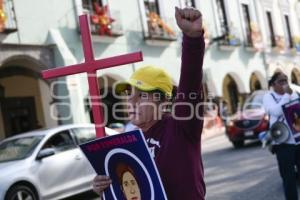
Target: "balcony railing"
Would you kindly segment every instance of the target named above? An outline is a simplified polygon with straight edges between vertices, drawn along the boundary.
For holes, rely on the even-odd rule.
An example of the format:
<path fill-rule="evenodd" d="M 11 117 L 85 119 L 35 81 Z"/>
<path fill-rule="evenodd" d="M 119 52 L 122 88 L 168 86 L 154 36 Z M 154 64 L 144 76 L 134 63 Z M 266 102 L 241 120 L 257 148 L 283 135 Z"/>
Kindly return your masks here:
<path fill-rule="evenodd" d="M 13 32 L 17 30 L 17 25 L 16 20 L 14 7 L 13 2 L 12 0 L 4 0 L 3 5 L 3 11 L 2 16 L 4 20 L 3 26 L 4 26 L 2 31 L 0 32 L 7 34 Z"/>
<path fill-rule="evenodd" d="M 104 36 L 115 37 L 123 35 L 124 33 L 121 21 L 121 18 L 120 11 L 114 10 L 107 6 L 99 6 L 98 4 L 97 8 L 95 4 L 93 5 L 91 1 L 83 1 L 83 13 L 91 16 L 90 21 L 91 32 L 93 36 L 99 35 L 100 36 Z M 98 9 L 98 13 L 96 12 L 96 8 Z"/>
<path fill-rule="evenodd" d="M 218 45 L 220 49 L 225 50 L 233 50 L 237 47 L 241 45 L 241 42 L 239 37 L 237 36 L 236 31 L 236 30 L 233 23 L 231 22 L 229 26 L 228 25 L 222 24 L 220 29 L 222 33 L 223 34 L 219 37 L 223 39 L 218 40 Z"/>
<path fill-rule="evenodd" d="M 107 27 L 101 27 L 100 23 L 95 23 L 91 22 L 91 33 L 95 35 L 103 35 L 115 37 L 123 35 L 124 33 L 121 21 L 121 18 L 120 11 L 112 10 L 110 10 L 110 17 L 112 21 Z M 109 32 L 107 32 L 101 33 L 101 29 L 104 29 L 107 28 L 109 29 Z M 89 14 L 92 15 L 90 16 L 95 15 L 97 14 L 93 12 Z M 110 32 L 111 34 L 108 33 Z"/>
<path fill-rule="evenodd" d="M 232 50 L 241 45 L 241 43 L 240 39 L 236 36 L 229 33 L 225 33 L 223 37 L 224 39 L 219 40 L 218 43 L 220 49 L 225 50 Z"/>
<path fill-rule="evenodd" d="M 91 19 L 91 33 L 94 35 L 104 35 L 109 36 L 116 37 L 120 36 L 124 34 L 124 31 L 122 26 L 121 19 L 120 11 L 110 10 L 109 13 L 109 19 L 106 20 L 111 20 L 111 22 L 107 25 L 101 25 L 101 21 L 100 23 L 94 23 Z M 99 17 L 95 12 L 91 11 L 89 11 L 90 16 L 93 17 Z M 101 20 L 100 18 L 99 20 Z"/>

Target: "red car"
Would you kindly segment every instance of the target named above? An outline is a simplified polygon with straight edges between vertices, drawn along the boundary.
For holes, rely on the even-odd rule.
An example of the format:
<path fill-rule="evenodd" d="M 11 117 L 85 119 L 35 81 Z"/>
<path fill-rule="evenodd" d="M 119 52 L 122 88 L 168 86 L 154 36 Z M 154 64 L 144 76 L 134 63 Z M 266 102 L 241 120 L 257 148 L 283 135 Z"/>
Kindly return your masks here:
<path fill-rule="evenodd" d="M 269 124 L 269 119 L 268 114 L 267 116 L 263 107 L 263 96 L 268 91 L 262 90 L 256 91 L 246 99 L 245 103 L 242 109 L 232 116 L 229 116 L 226 120 L 225 126 L 226 134 L 235 148 L 243 147 L 245 140 L 251 140 L 258 139 L 258 134 L 264 131 L 268 130 Z"/>

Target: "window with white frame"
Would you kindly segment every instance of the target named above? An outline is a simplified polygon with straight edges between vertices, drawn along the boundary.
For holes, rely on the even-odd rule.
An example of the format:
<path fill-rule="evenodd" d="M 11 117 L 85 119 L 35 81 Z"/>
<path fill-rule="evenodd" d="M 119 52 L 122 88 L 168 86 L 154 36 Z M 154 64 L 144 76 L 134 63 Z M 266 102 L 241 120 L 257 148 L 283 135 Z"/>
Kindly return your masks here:
<path fill-rule="evenodd" d="M 16 17 L 15 12 L 13 0 L 9 0 L 3 1 L 0 0 L 0 32 L 4 32 L 9 33 L 16 31 L 17 29 Z"/>
<path fill-rule="evenodd" d="M 195 0 L 183 0 L 184 7 L 194 7 L 195 8 L 196 7 Z"/>
<path fill-rule="evenodd" d="M 262 41 L 261 32 L 259 26 L 257 22 L 257 17 L 256 15 L 254 2 L 250 0 L 239 0 L 240 4 L 239 8 L 240 11 L 241 21 L 245 45 L 249 47 L 259 48 L 260 47 L 257 47 L 262 45 Z"/>
<path fill-rule="evenodd" d="M 291 48 L 295 47 L 294 46 L 293 37 L 293 32 L 292 28 L 290 21 L 290 2 L 286 0 L 279 0 L 278 3 L 280 10 L 282 14 L 281 18 L 282 20 L 283 28 L 285 37 L 283 37 L 284 39 L 287 43 L 286 47 Z"/>
<path fill-rule="evenodd" d="M 141 17 L 143 22 L 143 27 L 144 35 L 145 39 L 172 40 L 176 40 L 176 35 L 174 31 L 174 25 L 172 20 L 165 17 L 165 16 L 161 9 L 163 6 L 159 4 L 163 3 L 159 0 L 139 0 L 140 9 L 141 13 Z"/>
<path fill-rule="evenodd" d="M 120 12 L 115 10 L 113 10 L 109 7 L 109 3 L 108 0 L 82 0 L 82 5 L 83 13 L 87 13 L 91 16 L 90 21 L 91 19 L 91 30 L 92 34 L 102 35 L 115 36 L 119 36 L 123 34 L 123 31 L 120 16 Z"/>
<path fill-rule="evenodd" d="M 298 25 L 300 28 L 300 8 L 299 9 L 299 10 L 298 14 L 299 12 L 298 17 Z M 299 3 L 299 7 L 300 7 L 300 2 Z"/>
<path fill-rule="evenodd" d="M 276 42 L 274 29 L 272 15 L 271 11 L 267 10 L 266 13 L 267 24 L 269 36 L 271 44 L 271 47 L 275 47 L 276 46 Z"/>
<path fill-rule="evenodd" d="M 294 47 L 292 35 L 290 24 L 289 15 L 285 14 L 284 16 L 285 32 L 287 37 L 288 45 L 289 48 L 293 48 Z"/>
<path fill-rule="evenodd" d="M 218 19 L 219 23 L 220 23 L 221 35 L 225 35 L 229 33 L 229 25 L 228 21 L 227 16 L 225 5 L 225 4 L 224 0 L 216 0 L 216 7 Z"/>
<path fill-rule="evenodd" d="M 104 0 L 82 0 L 82 3 L 83 9 L 90 11 L 93 10 L 93 4 L 96 3 L 101 7 L 106 6 L 104 5 L 108 5 L 108 2 Z"/>
<path fill-rule="evenodd" d="M 181 8 L 190 7 L 199 8 L 201 7 L 199 3 L 199 0 L 180 0 L 180 4 Z"/>
<path fill-rule="evenodd" d="M 251 29 L 251 18 L 250 16 L 249 5 L 244 3 L 240 6 L 242 6 L 242 14 L 244 25 L 244 27 L 246 35 L 246 40 L 247 44 L 252 44 Z"/>
<path fill-rule="evenodd" d="M 299 0 L 296 4 L 296 11 L 298 18 L 298 24 L 300 28 L 300 2 Z"/>
<path fill-rule="evenodd" d="M 146 13 L 154 12 L 158 14 L 159 16 L 160 14 L 159 4 L 158 0 L 144 0 L 144 4 Z"/>
<path fill-rule="evenodd" d="M 215 19 L 217 31 L 218 36 L 217 39 L 218 44 L 222 47 L 229 46 L 236 47 L 240 45 L 240 39 L 237 31 L 236 26 L 233 21 L 230 21 L 230 14 L 228 9 L 229 3 L 229 1 L 225 0 L 212 0 L 215 14 L 216 21 Z M 231 49 L 233 48 L 228 48 Z"/>

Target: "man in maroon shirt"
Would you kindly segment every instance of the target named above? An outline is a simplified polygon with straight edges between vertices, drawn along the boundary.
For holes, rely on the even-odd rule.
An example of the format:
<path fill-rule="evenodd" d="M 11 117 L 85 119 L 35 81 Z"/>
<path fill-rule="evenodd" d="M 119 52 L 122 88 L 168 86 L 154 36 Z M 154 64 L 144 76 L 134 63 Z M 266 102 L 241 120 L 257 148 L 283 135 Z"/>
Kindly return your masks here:
<path fill-rule="evenodd" d="M 176 99 L 172 106 L 172 112 L 169 114 L 162 114 L 167 97 L 171 96 L 172 88 L 172 79 L 160 68 L 148 66 L 137 70 L 126 83 L 117 86 L 116 90 L 125 90 L 124 85 L 131 86 L 128 102 L 130 106 L 129 116 L 132 123 L 143 131 L 147 142 L 156 164 L 169 200 L 203 200 L 205 195 L 205 184 L 203 178 L 203 167 L 201 153 L 201 136 L 203 121 L 203 109 L 201 105 L 203 101 L 202 86 L 202 72 L 203 58 L 205 46 L 203 37 L 201 13 L 197 10 L 190 8 L 180 9 L 176 7 L 176 20 L 179 27 L 183 31 L 182 60 L 180 80 L 175 99 Z M 94 191 L 100 194 L 111 184 L 110 177 L 100 175 L 95 177 L 93 184 Z M 157 92 L 163 96 L 163 98 L 157 98 Z"/>

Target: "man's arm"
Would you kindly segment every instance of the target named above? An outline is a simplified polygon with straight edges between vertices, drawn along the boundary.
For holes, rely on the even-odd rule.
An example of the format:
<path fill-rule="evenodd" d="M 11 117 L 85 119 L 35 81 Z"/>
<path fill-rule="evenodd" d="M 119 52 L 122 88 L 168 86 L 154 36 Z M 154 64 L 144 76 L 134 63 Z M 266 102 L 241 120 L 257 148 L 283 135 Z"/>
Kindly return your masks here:
<path fill-rule="evenodd" d="M 202 86 L 202 70 L 205 45 L 203 37 L 202 24 L 202 20 L 201 13 L 197 10 L 190 8 L 186 9 L 176 9 L 176 17 L 177 23 L 183 33 L 182 56 L 181 72 L 179 84 L 177 92 L 177 96 L 175 104 L 175 111 L 176 117 L 180 117 L 181 119 L 177 121 L 181 129 L 183 129 L 187 137 L 193 140 L 199 140 L 202 131 L 203 119 L 203 106 L 199 106 L 204 99 L 203 95 Z M 183 103 L 183 105 L 179 104 Z"/>

